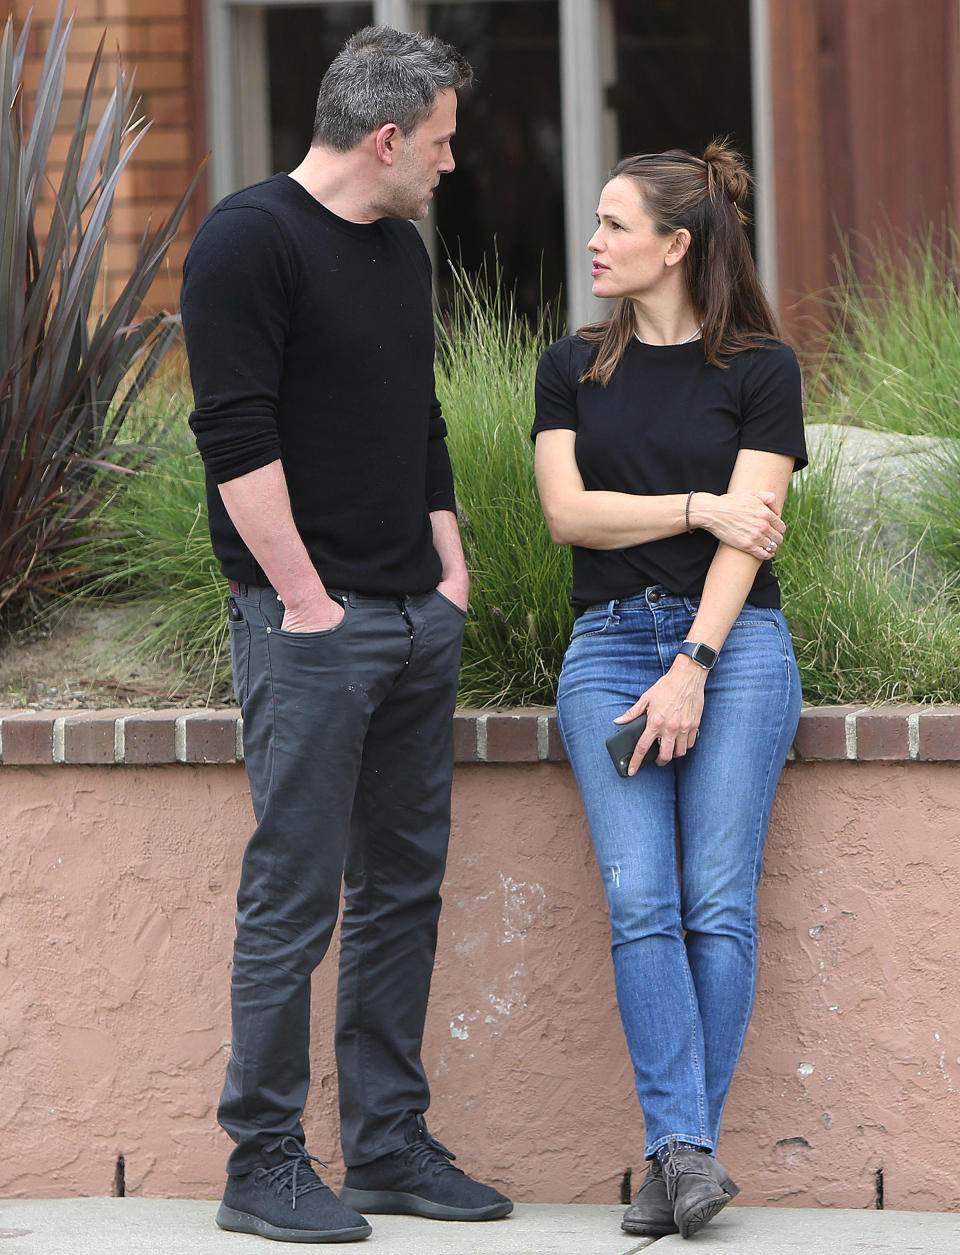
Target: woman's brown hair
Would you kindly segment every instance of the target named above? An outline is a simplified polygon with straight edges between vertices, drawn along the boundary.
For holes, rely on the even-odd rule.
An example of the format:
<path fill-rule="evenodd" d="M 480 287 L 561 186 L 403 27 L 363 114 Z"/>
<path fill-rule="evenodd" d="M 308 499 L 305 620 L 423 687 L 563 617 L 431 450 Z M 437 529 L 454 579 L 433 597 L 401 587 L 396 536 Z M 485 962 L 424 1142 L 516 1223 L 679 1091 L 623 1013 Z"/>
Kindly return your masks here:
<path fill-rule="evenodd" d="M 625 177 L 634 180 L 657 233 L 667 235 L 684 227 L 692 238 L 683 262 L 689 296 L 702 326 L 703 349 L 706 362 L 722 367 L 725 359 L 779 336 L 776 319 L 760 286 L 744 225 L 747 220 L 742 205 L 753 183 L 742 157 L 720 139 L 709 144 L 700 159 L 683 150 L 623 158 L 611 171 L 610 179 Z M 578 329 L 581 338 L 600 344 L 595 359 L 582 378 L 606 385 L 635 332 L 632 299 L 621 298 L 611 317 Z"/>

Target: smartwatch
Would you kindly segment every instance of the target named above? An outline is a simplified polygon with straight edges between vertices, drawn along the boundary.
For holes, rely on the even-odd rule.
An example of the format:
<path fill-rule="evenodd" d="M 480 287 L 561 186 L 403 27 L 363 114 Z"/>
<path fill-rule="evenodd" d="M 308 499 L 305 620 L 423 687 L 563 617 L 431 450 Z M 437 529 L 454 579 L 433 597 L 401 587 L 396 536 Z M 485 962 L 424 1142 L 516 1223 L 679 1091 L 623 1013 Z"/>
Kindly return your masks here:
<path fill-rule="evenodd" d="M 708 671 L 714 667 L 719 658 L 719 651 L 704 643 L 685 640 L 679 647 L 678 653 L 687 655 L 697 664 Z"/>

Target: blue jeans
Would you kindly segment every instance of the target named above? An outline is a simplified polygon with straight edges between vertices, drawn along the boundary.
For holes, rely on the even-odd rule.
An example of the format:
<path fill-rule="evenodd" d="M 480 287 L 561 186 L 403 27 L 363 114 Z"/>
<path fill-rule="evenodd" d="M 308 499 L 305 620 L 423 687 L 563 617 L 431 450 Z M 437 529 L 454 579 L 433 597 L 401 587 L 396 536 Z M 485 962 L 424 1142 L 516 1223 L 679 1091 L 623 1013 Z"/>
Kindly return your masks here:
<path fill-rule="evenodd" d="M 779 611 L 746 605 L 730 632 L 718 662 L 707 678 L 700 734 L 688 754 L 662 767 L 650 764 L 628 779 L 617 775 L 604 745 L 614 720 L 668 670 L 692 624 L 698 604 L 655 587 L 629 599 L 589 608 L 575 623 L 558 688 L 558 722 L 583 800 L 608 900 L 618 1003 L 644 1117 L 648 1158 L 672 1139 L 715 1150 L 724 1105 L 744 1040 L 755 996 L 757 943 L 756 898 L 764 842 L 776 784 L 797 727 L 801 703 L 800 683 L 786 622 Z"/>

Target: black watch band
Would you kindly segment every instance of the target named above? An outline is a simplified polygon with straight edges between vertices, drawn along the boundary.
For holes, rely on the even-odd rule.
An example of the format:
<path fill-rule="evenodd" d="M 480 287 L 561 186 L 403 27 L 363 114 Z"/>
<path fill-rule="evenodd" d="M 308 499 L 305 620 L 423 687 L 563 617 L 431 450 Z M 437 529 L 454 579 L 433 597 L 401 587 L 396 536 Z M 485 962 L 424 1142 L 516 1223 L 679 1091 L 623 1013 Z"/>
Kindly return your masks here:
<path fill-rule="evenodd" d="M 719 657 L 719 651 L 704 643 L 685 640 L 680 646 L 678 652 L 687 655 L 696 663 L 708 671 L 714 667 Z"/>

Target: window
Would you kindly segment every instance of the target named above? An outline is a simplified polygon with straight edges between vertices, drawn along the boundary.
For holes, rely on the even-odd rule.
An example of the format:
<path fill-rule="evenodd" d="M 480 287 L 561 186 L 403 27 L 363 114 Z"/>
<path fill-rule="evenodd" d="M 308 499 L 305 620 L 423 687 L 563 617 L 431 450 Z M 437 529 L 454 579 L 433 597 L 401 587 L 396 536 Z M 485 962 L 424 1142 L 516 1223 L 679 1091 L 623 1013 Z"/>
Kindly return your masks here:
<path fill-rule="evenodd" d="M 434 261 L 441 298 L 451 284 L 446 255 L 473 272 L 496 261 L 521 310 L 532 315 L 562 292 L 573 326 L 595 315 L 600 306 L 591 299 L 586 247 L 604 174 L 620 154 L 679 146 L 698 153 L 715 134 L 729 134 L 749 158 L 754 134 L 751 76 L 765 82 L 764 0 L 561 0 L 429 0 L 373 0 L 369 3 L 207 0 L 207 68 L 214 197 L 298 164 L 310 141 L 316 93 L 325 68 L 348 34 L 373 20 L 434 33 L 458 47 L 476 68 L 478 85 L 461 100 L 454 151 L 458 170 L 441 182 L 430 221 L 420 226 Z M 768 276 L 773 267 L 772 201 L 762 183 L 757 203 L 758 241 Z M 761 103 L 758 118 L 763 135 L 768 112 Z M 761 142 L 757 158 L 769 165 L 770 154 Z"/>

